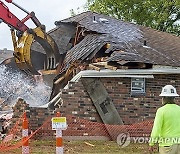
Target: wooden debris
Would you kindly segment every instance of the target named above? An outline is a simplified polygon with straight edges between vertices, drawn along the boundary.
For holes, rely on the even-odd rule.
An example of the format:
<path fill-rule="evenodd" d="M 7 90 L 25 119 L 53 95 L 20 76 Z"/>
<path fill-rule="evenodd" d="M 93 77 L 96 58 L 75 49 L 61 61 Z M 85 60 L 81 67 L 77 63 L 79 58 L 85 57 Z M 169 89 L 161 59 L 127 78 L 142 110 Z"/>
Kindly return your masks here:
<path fill-rule="evenodd" d="M 96 146 L 92 144 L 87 142 L 84 142 L 85 144 L 90 146 L 92 147 Z"/>
<path fill-rule="evenodd" d="M 64 75 L 58 79 L 54 82 L 54 84 L 58 84 L 59 83 L 63 80 L 65 79 L 65 75 Z"/>
<path fill-rule="evenodd" d="M 99 71 L 100 71 L 100 68 L 92 64 L 89 64 L 89 68 Z"/>
<path fill-rule="evenodd" d="M 102 67 L 106 68 L 113 70 L 117 70 L 117 67 L 113 66 L 107 64 L 107 62 L 96 62 L 98 63 L 93 63 L 93 65 L 95 65 L 104 66 Z M 97 67 L 98 66 L 96 66 L 96 67 Z"/>
<path fill-rule="evenodd" d="M 117 70 L 117 67 L 116 67 L 109 65 L 105 65 L 105 69 L 106 68 L 113 70 Z"/>
<path fill-rule="evenodd" d="M 77 68 L 78 64 L 79 66 L 78 62 L 74 62 L 74 64 L 73 62 L 67 70 L 66 73 L 54 82 L 54 84 L 57 84 L 64 80 L 64 79 L 68 81 L 68 77 L 69 78 L 71 73 L 73 73 L 74 69 Z"/>
<path fill-rule="evenodd" d="M 54 70 L 42 70 L 39 72 L 43 75 L 56 74 L 57 74 L 57 70 L 56 69 Z"/>
<path fill-rule="evenodd" d="M 98 62 L 96 63 L 91 63 L 94 65 L 98 65 L 103 66 L 107 65 L 107 62 Z"/>

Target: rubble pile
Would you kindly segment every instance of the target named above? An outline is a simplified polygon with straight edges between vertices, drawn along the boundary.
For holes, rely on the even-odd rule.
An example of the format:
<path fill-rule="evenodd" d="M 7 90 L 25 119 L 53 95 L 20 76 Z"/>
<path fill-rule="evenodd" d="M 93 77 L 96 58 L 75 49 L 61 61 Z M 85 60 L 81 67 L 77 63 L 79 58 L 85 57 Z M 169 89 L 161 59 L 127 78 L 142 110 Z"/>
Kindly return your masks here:
<path fill-rule="evenodd" d="M 49 101 L 49 97 L 52 89 L 43 82 L 34 82 L 30 77 L 26 76 L 20 72 L 14 72 L 9 70 L 6 66 L 2 65 L 0 65 L 0 128 L 1 138 L 3 137 L 6 132 L 11 120 L 13 114 L 13 110 L 12 109 L 14 106 L 18 98 L 22 98 L 27 101 L 27 102 L 31 107 L 35 107 L 40 106 L 45 104 Z"/>

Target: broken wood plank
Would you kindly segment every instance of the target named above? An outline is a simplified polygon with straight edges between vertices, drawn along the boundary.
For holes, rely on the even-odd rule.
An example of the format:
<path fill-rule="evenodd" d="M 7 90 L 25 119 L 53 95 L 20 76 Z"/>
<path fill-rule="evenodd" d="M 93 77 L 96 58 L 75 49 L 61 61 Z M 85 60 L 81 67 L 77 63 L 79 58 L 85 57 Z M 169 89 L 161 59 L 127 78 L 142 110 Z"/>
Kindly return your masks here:
<path fill-rule="evenodd" d="M 65 79 L 65 75 L 64 75 L 58 79 L 54 82 L 54 84 L 58 84 L 59 83 L 63 80 Z"/>
<path fill-rule="evenodd" d="M 113 70 L 117 70 L 117 67 L 109 65 L 105 65 L 105 69 L 106 68 Z"/>
<path fill-rule="evenodd" d="M 91 63 L 94 65 L 104 66 L 106 68 L 113 70 L 117 70 L 117 67 L 113 66 L 107 64 L 107 62 L 98 62 L 96 63 Z"/>
<path fill-rule="evenodd" d="M 103 66 L 107 65 L 107 62 L 97 62 L 95 63 L 91 63 L 94 65 L 98 65 Z"/>
<path fill-rule="evenodd" d="M 85 144 L 90 146 L 92 147 L 96 146 L 92 144 L 87 142 L 84 142 Z"/>
<path fill-rule="evenodd" d="M 59 83 L 65 79 L 67 83 L 69 77 L 72 72 L 73 74 L 74 69 L 78 66 L 78 62 L 75 62 L 71 64 L 67 70 L 65 74 L 55 81 L 54 84 L 58 84 Z"/>
<path fill-rule="evenodd" d="M 40 70 L 40 73 L 43 75 L 56 74 L 57 74 L 57 70 Z"/>
<path fill-rule="evenodd" d="M 100 68 L 96 66 L 92 65 L 94 64 L 89 64 L 89 68 L 99 71 L 100 71 Z"/>

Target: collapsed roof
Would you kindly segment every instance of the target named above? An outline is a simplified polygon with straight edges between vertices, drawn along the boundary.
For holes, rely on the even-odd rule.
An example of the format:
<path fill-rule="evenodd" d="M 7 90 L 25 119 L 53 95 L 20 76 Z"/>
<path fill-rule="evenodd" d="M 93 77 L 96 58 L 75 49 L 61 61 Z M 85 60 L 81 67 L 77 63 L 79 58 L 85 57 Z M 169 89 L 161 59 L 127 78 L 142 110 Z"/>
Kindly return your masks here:
<path fill-rule="evenodd" d="M 56 22 L 56 25 L 67 24 L 72 24 L 76 25 L 77 29 L 76 34 L 76 44 L 68 51 L 64 61 L 66 65 L 77 60 L 92 60 L 101 49 L 107 45 L 109 45 L 103 53 L 99 55 L 108 56 L 107 62 L 119 62 L 124 61 L 148 63 L 156 65 L 180 66 L 179 60 L 180 58 L 179 54 L 180 44 L 180 38 L 174 35 L 163 32 L 158 31 L 150 28 L 137 25 L 119 20 L 115 19 L 111 17 L 89 11 L 78 15 L 61 21 Z"/>
<path fill-rule="evenodd" d="M 69 80 L 76 74 L 83 69 L 93 69 L 97 70 L 109 68 L 114 70 L 119 69 L 130 69 L 135 68 L 142 69 L 140 68 L 147 69 L 152 68 L 153 65 L 160 65 L 165 66 L 180 67 L 179 58 L 180 60 L 180 38 L 174 35 L 149 28 L 122 21 L 111 17 L 93 12 L 88 11 L 80 14 L 60 21 L 56 21 L 55 23 L 57 27 L 50 32 L 50 33 L 57 43 L 61 54 L 63 54 L 60 64 L 58 68 L 59 75 L 55 78 L 54 83 L 56 84 L 54 92 L 59 89 L 64 87 Z M 61 86 L 56 86 L 59 84 Z M 81 67 L 83 64 L 83 68 Z"/>

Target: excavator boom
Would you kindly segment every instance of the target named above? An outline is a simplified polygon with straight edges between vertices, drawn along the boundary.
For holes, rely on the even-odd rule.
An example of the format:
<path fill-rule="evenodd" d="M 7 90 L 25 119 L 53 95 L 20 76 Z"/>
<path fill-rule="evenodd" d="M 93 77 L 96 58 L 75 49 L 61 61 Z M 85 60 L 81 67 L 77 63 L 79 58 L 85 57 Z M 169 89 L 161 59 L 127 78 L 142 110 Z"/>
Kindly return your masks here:
<path fill-rule="evenodd" d="M 0 2 L 0 19 L 2 19 L 2 21 L 11 27 L 12 27 L 23 32 L 27 30 L 28 29 L 29 29 L 26 25 L 19 20 L 15 15 L 10 12 L 8 7 L 1 1 Z"/>
<path fill-rule="evenodd" d="M 6 0 L 6 2 L 14 4 L 16 6 L 26 13 L 27 13 L 27 15 L 24 19 L 20 20 L 12 13 L 11 13 L 6 5 L 0 0 L 0 19 L 5 23 L 11 27 L 11 32 L 14 49 L 14 53 L 15 61 L 19 69 L 23 70 L 24 71 L 29 74 L 30 73 L 34 75 L 38 75 L 39 74 L 37 70 L 33 67 L 33 65 L 31 61 L 31 46 L 34 41 L 37 41 L 43 48 L 46 53 L 46 57 L 47 57 L 46 61 L 44 62 L 45 66 L 45 69 L 55 69 L 59 58 L 59 53 L 58 48 L 55 42 L 52 37 L 45 32 L 45 26 L 42 25 L 36 17 L 34 12 L 30 13 L 11 0 Z M 30 19 L 31 19 L 37 27 L 33 29 L 28 28 L 25 24 L 25 22 Z"/>

